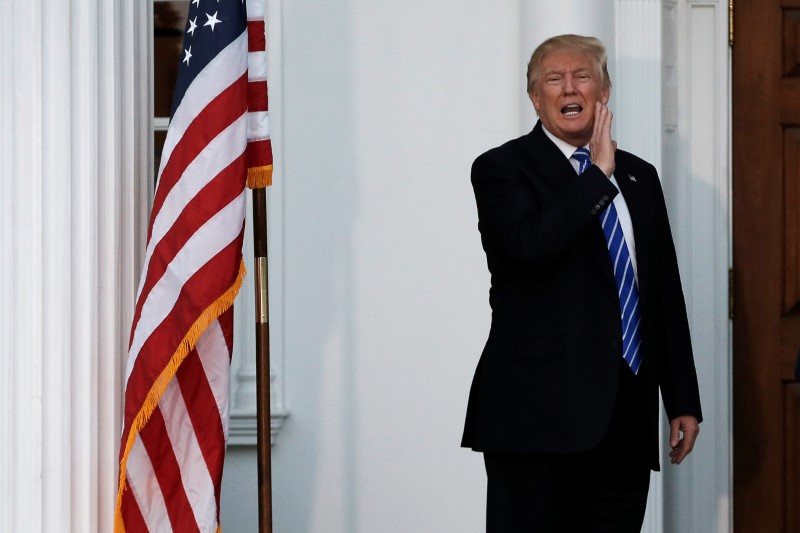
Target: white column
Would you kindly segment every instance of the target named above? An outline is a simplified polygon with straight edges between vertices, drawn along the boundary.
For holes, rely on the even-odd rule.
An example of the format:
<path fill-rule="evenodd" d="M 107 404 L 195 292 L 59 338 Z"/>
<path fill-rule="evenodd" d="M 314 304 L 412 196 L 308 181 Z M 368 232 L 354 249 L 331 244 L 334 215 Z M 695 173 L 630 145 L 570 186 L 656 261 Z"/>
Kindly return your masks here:
<path fill-rule="evenodd" d="M 663 114 L 664 187 L 673 227 L 686 297 L 705 420 L 695 451 L 680 467 L 665 466 L 665 531 L 697 531 L 718 533 L 731 531 L 732 495 L 731 442 L 732 436 L 730 333 L 727 305 L 727 276 L 730 235 L 729 211 L 730 175 L 729 87 L 730 79 L 729 47 L 727 43 L 728 3 L 720 0 L 663 0 L 664 61 Z"/>
<path fill-rule="evenodd" d="M 617 5 L 616 12 L 615 57 L 616 75 L 613 79 L 612 100 L 611 106 L 614 113 L 615 137 L 620 147 L 639 156 L 655 165 L 657 169 L 661 169 L 661 140 L 662 136 L 661 101 L 662 50 L 661 33 L 661 0 L 616 0 Z"/>
<path fill-rule="evenodd" d="M 553 36 L 570 33 L 597 37 L 605 44 L 609 58 L 609 71 L 613 81 L 615 73 L 615 0 L 576 0 L 555 2 L 551 0 L 521 0 L 520 28 L 520 133 L 528 133 L 536 122 L 536 114 L 526 92 L 525 74 L 527 64 L 534 49 L 546 39 Z"/>
<path fill-rule="evenodd" d="M 142 28 L 144 3 L 100 0 L 77 0 L 55 3 L 33 0 L 21 3 L 2 0 L 6 22 L 0 41 L 0 115 L 3 125 L 0 142 L 0 181 L 3 219 L 0 234 L 2 297 L 1 303 L 0 408 L 5 413 L 0 430 L 0 531 L 58 531 L 87 532 L 110 531 L 114 508 L 120 415 L 121 369 L 133 305 L 134 276 L 143 239 L 142 203 L 146 182 L 145 149 L 142 124 L 146 116 L 147 80 L 133 75 L 142 52 L 136 31 Z"/>

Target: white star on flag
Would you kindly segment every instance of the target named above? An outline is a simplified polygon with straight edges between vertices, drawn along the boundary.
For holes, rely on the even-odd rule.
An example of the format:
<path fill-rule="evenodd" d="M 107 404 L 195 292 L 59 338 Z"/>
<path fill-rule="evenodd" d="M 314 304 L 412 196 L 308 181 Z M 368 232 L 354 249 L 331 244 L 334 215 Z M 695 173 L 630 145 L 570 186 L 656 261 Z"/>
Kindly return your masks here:
<path fill-rule="evenodd" d="M 197 18 L 196 16 L 193 20 L 189 20 L 190 27 L 187 29 L 187 33 L 193 35 L 194 32 L 197 27 L 196 22 Z"/>
<path fill-rule="evenodd" d="M 183 61 L 184 62 L 189 66 L 189 61 L 192 56 L 191 51 L 191 47 L 190 45 L 189 49 L 185 49 L 185 57 Z"/>
<path fill-rule="evenodd" d="M 208 21 L 203 25 L 206 26 L 211 26 L 212 32 L 214 29 L 216 24 L 221 22 L 221 20 L 217 19 L 217 16 L 218 12 L 216 12 L 212 15 L 206 14 L 207 18 L 208 16 Z"/>

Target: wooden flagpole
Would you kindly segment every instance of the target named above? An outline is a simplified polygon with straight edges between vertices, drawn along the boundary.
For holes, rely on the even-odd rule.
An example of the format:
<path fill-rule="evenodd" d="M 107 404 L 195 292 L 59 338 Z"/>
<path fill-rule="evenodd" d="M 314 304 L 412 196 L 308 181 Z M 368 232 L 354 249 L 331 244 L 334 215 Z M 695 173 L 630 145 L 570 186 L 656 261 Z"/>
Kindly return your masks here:
<path fill-rule="evenodd" d="M 252 189 L 253 210 L 256 307 L 256 368 L 257 390 L 257 452 L 258 474 L 258 507 L 259 533 L 272 533 L 272 499 L 271 454 L 270 401 L 270 356 L 268 282 L 267 219 L 266 187 Z"/>

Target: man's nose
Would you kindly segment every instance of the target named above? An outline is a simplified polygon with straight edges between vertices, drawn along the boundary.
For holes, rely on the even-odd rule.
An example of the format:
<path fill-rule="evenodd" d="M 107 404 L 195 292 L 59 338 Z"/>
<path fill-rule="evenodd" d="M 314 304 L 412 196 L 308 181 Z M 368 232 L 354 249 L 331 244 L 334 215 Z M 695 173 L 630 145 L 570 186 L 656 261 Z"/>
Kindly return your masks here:
<path fill-rule="evenodd" d="M 568 94 L 571 94 L 575 92 L 575 88 L 573 82 L 572 76 L 568 75 L 564 77 L 563 87 L 563 91 Z"/>

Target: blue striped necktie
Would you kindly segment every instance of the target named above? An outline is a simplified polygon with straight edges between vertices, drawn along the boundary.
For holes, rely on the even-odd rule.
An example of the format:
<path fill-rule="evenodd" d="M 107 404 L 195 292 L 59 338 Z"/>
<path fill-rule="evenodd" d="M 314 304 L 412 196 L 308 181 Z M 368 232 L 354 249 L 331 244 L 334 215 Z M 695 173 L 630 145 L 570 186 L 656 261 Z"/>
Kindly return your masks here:
<path fill-rule="evenodd" d="M 616 208 L 613 201 L 608 203 L 608 207 L 600 216 L 601 223 L 613 266 L 614 276 L 618 290 L 621 313 L 623 358 L 636 375 L 643 361 L 641 356 L 639 295 L 629 250 L 624 237 Z M 578 174 L 582 173 L 591 165 L 591 155 L 589 150 L 585 148 L 578 148 L 572 156 L 579 164 Z"/>

